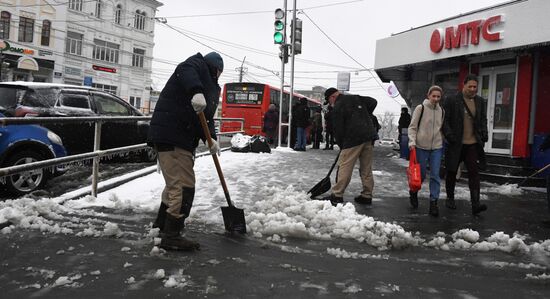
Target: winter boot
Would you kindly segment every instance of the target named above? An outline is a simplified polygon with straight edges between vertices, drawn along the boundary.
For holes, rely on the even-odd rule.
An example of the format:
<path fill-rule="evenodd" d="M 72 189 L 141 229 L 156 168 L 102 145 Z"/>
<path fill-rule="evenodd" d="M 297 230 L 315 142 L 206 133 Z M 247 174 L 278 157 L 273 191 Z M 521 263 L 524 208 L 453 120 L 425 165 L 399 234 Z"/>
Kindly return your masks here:
<path fill-rule="evenodd" d="M 184 215 L 184 217 L 188 217 L 190 215 L 190 211 L 192 207 L 194 199 L 195 188 L 182 187 L 182 203 L 180 211 L 181 212 L 179 213 Z"/>
<path fill-rule="evenodd" d="M 439 213 L 438 205 L 437 204 L 437 200 L 430 200 L 429 215 L 433 216 L 434 217 L 438 217 Z"/>
<path fill-rule="evenodd" d="M 184 226 L 185 217 L 179 218 L 179 219 L 167 213 L 166 215 L 164 226 L 160 247 L 166 250 L 188 251 L 199 250 L 200 248 L 199 243 L 189 240 L 181 236 L 180 233 Z"/>
<path fill-rule="evenodd" d="M 370 198 L 364 197 L 360 195 L 354 198 L 354 200 L 355 202 L 360 204 L 371 205 L 372 203 L 372 198 Z"/>
<path fill-rule="evenodd" d="M 445 206 L 449 209 L 455 210 L 456 209 L 457 209 L 456 203 L 453 197 L 448 197 L 445 202 Z"/>
<path fill-rule="evenodd" d="M 480 195 L 478 190 L 474 191 L 471 191 L 471 195 L 472 213 L 473 215 L 477 215 L 482 212 L 487 210 L 487 206 L 485 204 L 481 204 L 480 201 Z"/>
<path fill-rule="evenodd" d="M 418 208 L 418 192 L 415 192 L 409 191 L 410 195 L 410 203 L 413 209 L 414 207 L 414 209 Z"/>
<path fill-rule="evenodd" d="M 161 202 L 157 215 L 157 217 L 152 226 L 154 228 L 159 228 L 161 232 L 162 230 L 163 232 L 165 220 L 167 212 L 166 211 L 168 207 L 167 205 L 162 202 Z"/>
<path fill-rule="evenodd" d="M 343 197 L 337 197 L 332 194 L 328 196 L 323 198 L 323 200 L 329 200 L 333 206 L 337 206 L 338 203 L 343 203 Z"/>

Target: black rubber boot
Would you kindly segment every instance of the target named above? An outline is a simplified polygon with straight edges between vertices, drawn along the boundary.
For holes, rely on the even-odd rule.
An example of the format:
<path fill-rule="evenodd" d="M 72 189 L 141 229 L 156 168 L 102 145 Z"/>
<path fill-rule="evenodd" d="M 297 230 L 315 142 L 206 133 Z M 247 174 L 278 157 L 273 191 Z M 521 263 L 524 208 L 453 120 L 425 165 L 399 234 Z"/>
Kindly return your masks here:
<path fill-rule="evenodd" d="M 162 230 L 163 232 L 165 220 L 167 212 L 166 211 L 168 207 L 167 205 L 162 202 L 161 202 L 157 215 L 157 217 L 152 226 L 154 228 L 159 228 L 161 232 Z"/>
<path fill-rule="evenodd" d="M 438 217 L 439 213 L 439 211 L 437 201 L 433 200 L 430 200 L 429 215 L 430 215 L 434 217 Z"/>
<path fill-rule="evenodd" d="M 169 214 L 167 214 L 165 219 L 164 228 L 160 245 L 160 247 L 166 250 L 187 251 L 200 250 L 200 244 L 194 241 L 189 240 L 181 236 L 180 233 L 184 226 L 185 217 L 179 218 L 179 219 Z"/>
<path fill-rule="evenodd" d="M 410 195 L 410 203 L 413 209 L 414 207 L 414 209 L 418 208 L 418 192 L 415 192 L 409 191 Z"/>
<path fill-rule="evenodd" d="M 360 195 L 354 198 L 354 200 L 355 202 L 360 204 L 371 205 L 372 203 L 372 198 L 370 198 L 364 197 Z"/>
<path fill-rule="evenodd" d="M 480 201 L 480 196 L 479 191 L 475 190 L 477 191 L 471 191 L 471 195 L 472 213 L 473 215 L 477 215 L 482 212 L 487 210 L 487 206 L 485 204 L 481 204 Z"/>
<path fill-rule="evenodd" d="M 184 215 L 184 217 L 188 217 L 190 214 L 190 210 L 191 210 L 194 198 L 195 188 L 182 187 L 182 205 L 180 211 L 180 213 Z"/>

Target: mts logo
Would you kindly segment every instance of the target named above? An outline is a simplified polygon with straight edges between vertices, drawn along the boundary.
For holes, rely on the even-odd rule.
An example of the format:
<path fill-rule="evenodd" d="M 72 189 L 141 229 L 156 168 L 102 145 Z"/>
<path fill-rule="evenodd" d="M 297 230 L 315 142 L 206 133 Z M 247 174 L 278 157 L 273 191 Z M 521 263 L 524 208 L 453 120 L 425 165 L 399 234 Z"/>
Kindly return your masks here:
<path fill-rule="evenodd" d="M 446 49 L 459 48 L 462 46 L 468 46 L 469 44 L 478 45 L 480 41 L 480 37 L 487 41 L 497 41 L 501 39 L 501 32 L 492 32 L 490 28 L 504 21 L 502 15 L 497 16 L 490 17 L 485 20 L 477 20 L 461 24 L 455 27 L 454 26 L 448 27 L 445 30 L 439 29 L 434 30 L 431 36 L 430 43 L 431 52 L 438 53 L 444 48 Z"/>

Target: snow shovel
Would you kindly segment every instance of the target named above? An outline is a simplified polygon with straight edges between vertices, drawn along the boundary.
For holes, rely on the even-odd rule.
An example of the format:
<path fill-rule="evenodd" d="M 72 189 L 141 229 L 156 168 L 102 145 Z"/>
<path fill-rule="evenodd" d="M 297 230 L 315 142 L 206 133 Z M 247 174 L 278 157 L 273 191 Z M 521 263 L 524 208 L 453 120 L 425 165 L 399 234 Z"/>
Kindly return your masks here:
<path fill-rule="evenodd" d="M 213 153 L 212 156 L 225 196 L 228 206 L 226 207 L 221 207 L 226 231 L 231 233 L 236 232 L 243 234 L 247 233 L 246 232 L 246 224 L 244 214 L 244 210 L 237 208 L 232 204 L 221 167 L 216 153 Z M 199 112 L 198 114 L 203 131 L 208 143 L 209 148 L 211 148 L 213 143 L 212 140 L 205 116 L 203 112 Z"/>
<path fill-rule="evenodd" d="M 333 164 L 325 178 L 324 178 L 307 192 L 308 194 L 312 193 L 311 194 L 310 198 L 313 199 L 318 196 L 330 190 L 331 186 L 330 176 L 339 158 L 340 152 L 338 152 L 338 154 Z"/>

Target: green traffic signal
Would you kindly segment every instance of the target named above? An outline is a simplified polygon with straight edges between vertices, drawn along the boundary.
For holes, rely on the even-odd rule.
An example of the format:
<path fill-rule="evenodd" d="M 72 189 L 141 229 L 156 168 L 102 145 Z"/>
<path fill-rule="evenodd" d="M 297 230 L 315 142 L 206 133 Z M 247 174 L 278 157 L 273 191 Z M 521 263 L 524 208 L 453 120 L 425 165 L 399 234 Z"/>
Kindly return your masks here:
<path fill-rule="evenodd" d="M 281 32 L 275 32 L 273 37 L 274 39 L 274 43 L 277 44 L 282 44 L 284 39 L 283 33 Z"/>

